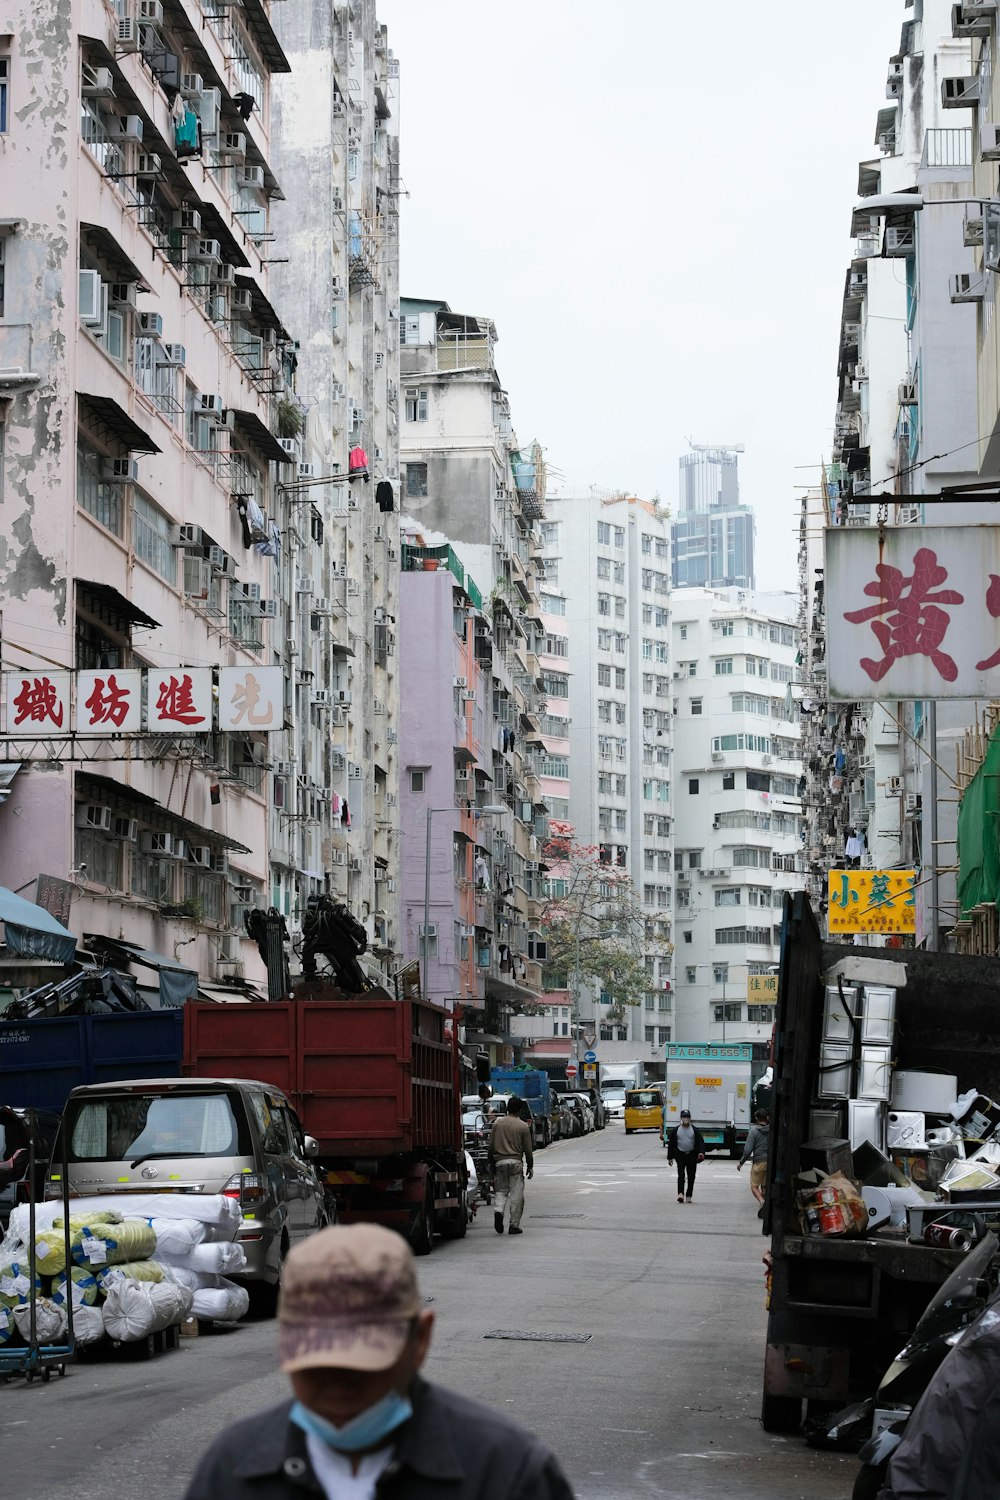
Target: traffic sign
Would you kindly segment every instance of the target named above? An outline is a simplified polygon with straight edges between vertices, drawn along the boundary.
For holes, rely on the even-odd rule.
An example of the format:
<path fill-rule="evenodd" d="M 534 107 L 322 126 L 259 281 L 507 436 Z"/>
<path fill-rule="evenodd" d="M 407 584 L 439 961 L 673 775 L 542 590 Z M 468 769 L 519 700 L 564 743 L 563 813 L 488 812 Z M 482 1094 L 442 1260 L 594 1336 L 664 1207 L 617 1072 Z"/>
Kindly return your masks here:
<path fill-rule="evenodd" d="M 566 1066 L 566 1075 L 567 1079 L 571 1079 L 576 1078 L 578 1069 L 576 1063 L 572 1061 L 569 1061 Z"/>
<path fill-rule="evenodd" d="M 589 1033 L 582 1033 L 582 1037 L 585 1044 L 588 1048 L 592 1048 L 596 1040 L 596 1033 L 593 1032 Z"/>
<path fill-rule="evenodd" d="M 592 1063 L 597 1061 L 596 1053 L 590 1050 L 588 1050 L 584 1055 L 583 1062 Z"/>

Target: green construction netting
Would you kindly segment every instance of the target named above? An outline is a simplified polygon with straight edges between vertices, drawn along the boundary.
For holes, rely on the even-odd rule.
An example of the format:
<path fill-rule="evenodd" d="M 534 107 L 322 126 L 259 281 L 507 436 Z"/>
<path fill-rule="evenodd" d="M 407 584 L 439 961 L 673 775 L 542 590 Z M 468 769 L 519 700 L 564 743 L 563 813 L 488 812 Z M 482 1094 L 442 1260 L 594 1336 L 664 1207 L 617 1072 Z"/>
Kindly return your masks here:
<path fill-rule="evenodd" d="M 959 863 L 958 894 L 962 915 L 983 903 L 997 904 L 1000 899 L 1000 753 L 1000 728 L 991 735 L 984 760 L 961 798 L 958 819 L 958 853 Z"/>

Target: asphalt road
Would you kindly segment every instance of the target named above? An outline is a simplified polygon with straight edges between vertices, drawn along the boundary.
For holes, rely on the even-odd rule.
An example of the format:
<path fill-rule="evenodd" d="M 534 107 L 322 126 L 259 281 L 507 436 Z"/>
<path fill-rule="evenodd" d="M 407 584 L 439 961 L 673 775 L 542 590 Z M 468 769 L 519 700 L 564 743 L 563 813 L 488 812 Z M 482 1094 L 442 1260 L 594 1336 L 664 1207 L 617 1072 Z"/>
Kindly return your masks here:
<path fill-rule="evenodd" d="M 757 1421 L 765 1323 L 762 1239 L 746 1175 L 720 1156 L 700 1167 L 693 1205 L 678 1205 L 664 1153 L 655 1134 L 626 1135 L 619 1122 L 603 1131 L 540 1151 L 520 1238 L 495 1235 L 491 1212 L 482 1210 L 463 1242 L 440 1242 L 419 1264 L 422 1289 L 438 1317 L 427 1375 L 499 1407 L 535 1430 L 558 1452 L 581 1500 L 633 1500 L 644 1496 L 708 1500 L 843 1500 L 850 1495 L 857 1461 L 808 1449 L 800 1439 L 767 1435 Z M 151 1500 L 179 1500 L 197 1455 L 227 1422 L 283 1397 L 284 1381 L 273 1369 L 273 1326 L 264 1322 L 199 1337 L 148 1363 L 83 1365 L 47 1385 L 0 1385 L 0 1466 L 4 1494 L 35 1500 L 106 1500 L 110 1494 L 143 1494 Z M 493 1331 L 590 1335 L 580 1343 L 485 1338 Z"/>

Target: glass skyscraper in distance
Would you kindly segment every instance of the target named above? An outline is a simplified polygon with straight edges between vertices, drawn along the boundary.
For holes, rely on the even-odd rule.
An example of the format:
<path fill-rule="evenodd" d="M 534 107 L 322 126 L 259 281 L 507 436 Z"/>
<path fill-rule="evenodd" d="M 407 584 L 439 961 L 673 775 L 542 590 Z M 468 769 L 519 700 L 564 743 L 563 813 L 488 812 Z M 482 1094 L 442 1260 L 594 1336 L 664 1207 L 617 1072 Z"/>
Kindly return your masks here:
<path fill-rule="evenodd" d="M 672 587 L 735 587 L 749 589 L 755 588 L 754 555 L 755 518 L 752 509 L 739 502 L 738 456 L 743 450 L 742 445 L 727 447 L 691 444 L 691 451 L 679 459 L 679 512 L 672 526 Z"/>

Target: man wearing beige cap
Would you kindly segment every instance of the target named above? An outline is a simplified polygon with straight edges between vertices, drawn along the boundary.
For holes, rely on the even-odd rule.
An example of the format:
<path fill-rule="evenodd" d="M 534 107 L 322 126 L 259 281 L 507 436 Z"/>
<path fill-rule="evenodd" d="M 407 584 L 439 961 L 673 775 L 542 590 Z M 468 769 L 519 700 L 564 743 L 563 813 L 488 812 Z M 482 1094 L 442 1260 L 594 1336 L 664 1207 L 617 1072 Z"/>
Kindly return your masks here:
<path fill-rule="evenodd" d="M 285 1262 L 278 1317 L 278 1347 L 280 1367 L 290 1378 L 294 1399 L 243 1420 L 222 1434 L 202 1458 L 184 1500 L 280 1500 L 311 1495 L 337 1500 L 573 1500 L 573 1493 L 553 1453 L 533 1435 L 488 1407 L 424 1380 L 419 1374 L 430 1345 L 435 1313 L 421 1306 L 412 1254 L 404 1239 L 380 1226 L 362 1224 L 322 1229 L 292 1251 Z"/>

